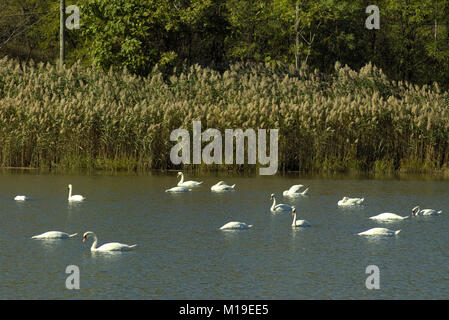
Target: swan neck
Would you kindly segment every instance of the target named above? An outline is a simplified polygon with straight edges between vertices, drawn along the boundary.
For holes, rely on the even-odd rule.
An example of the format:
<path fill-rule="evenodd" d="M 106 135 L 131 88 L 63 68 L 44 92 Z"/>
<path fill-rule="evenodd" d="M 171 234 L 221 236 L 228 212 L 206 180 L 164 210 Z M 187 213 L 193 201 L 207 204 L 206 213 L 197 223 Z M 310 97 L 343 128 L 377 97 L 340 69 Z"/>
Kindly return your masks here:
<path fill-rule="evenodd" d="M 296 212 L 293 216 L 293 219 L 292 226 L 295 226 L 296 224 Z"/>
<path fill-rule="evenodd" d="M 271 209 L 274 209 L 276 205 L 276 199 L 273 195 L 273 203 Z"/>
<path fill-rule="evenodd" d="M 69 194 L 68 199 L 70 199 L 72 195 L 72 186 L 69 186 Z"/>
<path fill-rule="evenodd" d="M 96 250 L 97 246 L 98 240 L 97 236 L 94 234 L 92 234 L 92 236 L 94 239 L 94 241 L 91 247 L 91 250 Z"/>
<path fill-rule="evenodd" d="M 184 176 L 182 172 L 181 175 L 181 179 L 179 183 L 182 184 L 184 181 Z"/>

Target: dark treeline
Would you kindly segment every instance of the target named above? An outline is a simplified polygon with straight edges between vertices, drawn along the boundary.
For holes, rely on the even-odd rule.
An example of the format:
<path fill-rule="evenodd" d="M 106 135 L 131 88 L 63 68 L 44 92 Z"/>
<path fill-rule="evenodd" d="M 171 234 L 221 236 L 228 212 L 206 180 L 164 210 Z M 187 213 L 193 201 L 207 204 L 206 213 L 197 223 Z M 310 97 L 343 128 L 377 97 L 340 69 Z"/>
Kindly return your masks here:
<path fill-rule="evenodd" d="M 67 32 L 67 65 L 79 60 L 85 65 L 96 64 L 104 69 L 125 67 L 137 75 L 147 75 L 157 63 L 161 70 L 169 71 L 196 64 L 223 71 L 231 64 L 238 62 L 281 62 L 286 64 L 305 63 L 326 73 L 333 72 L 336 60 L 356 70 L 370 62 L 383 70 L 390 79 L 408 81 L 419 84 L 427 84 L 437 81 L 444 88 L 449 87 L 449 0 L 381 0 L 377 2 L 361 0 L 253 0 L 84 0 L 72 1 L 67 0 L 66 5 L 76 4 L 81 9 L 81 29 Z M 6 55 L 22 59 L 56 63 L 58 57 L 59 1 L 43 0 L 3 0 L 0 5 L 0 55 Z M 365 21 L 370 14 L 365 12 L 366 6 L 376 4 L 380 10 L 380 30 L 369 30 L 365 28 Z"/>

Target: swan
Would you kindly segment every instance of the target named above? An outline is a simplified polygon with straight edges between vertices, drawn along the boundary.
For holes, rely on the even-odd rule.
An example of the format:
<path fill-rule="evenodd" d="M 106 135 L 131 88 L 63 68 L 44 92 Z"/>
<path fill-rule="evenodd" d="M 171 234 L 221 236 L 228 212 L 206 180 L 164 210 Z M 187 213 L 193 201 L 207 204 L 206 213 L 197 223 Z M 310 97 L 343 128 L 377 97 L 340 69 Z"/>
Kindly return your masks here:
<path fill-rule="evenodd" d="M 394 231 L 386 228 L 373 228 L 362 232 L 358 233 L 358 235 L 365 236 L 393 236 L 399 234 L 401 230 Z"/>
<path fill-rule="evenodd" d="M 285 204 L 277 204 L 276 206 L 276 201 L 275 194 L 271 194 L 270 199 L 271 200 L 273 200 L 273 203 L 270 209 L 273 212 L 291 212 L 293 209 L 293 207 L 289 205 Z"/>
<path fill-rule="evenodd" d="M 433 209 L 420 209 L 420 206 L 417 206 L 412 209 L 412 216 L 433 216 L 438 215 L 442 213 L 442 211 L 437 211 Z"/>
<path fill-rule="evenodd" d="M 77 235 L 77 233 L 72 234 L 64 233 L 66 232 L 54 231 L 50 231 L 31 237 L 33 239 L 66 239 L 71 238 Z"/>
<path fill-rule="evenodd" d="M 253 225 L 247 225 L 246 223 L 242 222 L 228 222 L 219 229 L 222 230 L 227 230 L 248 229 L 253 227 Z"/>
<path fill-rule="evenodd" d="M 353 198 L 343 197 L 343 199 L 338 201 L 338 206 L 348 206 L 361 205 L 364 200 L 364 198 Z"/>
<path fill-rule="evenodd" d="M 311 226 L 309 222 L 305 220 L 297 220 L 296 217 L 296 210 L 293 206 L 292 213 L 293 218 L 292 227 L 309 227 Z"/>
<path fill-rule="evenodd" d="M 301 188 L 305 186 L 301 184 L 297 184 L 299 185 L 294 185 L 287 190 L 283 191 L 283 196 L 288 197 L 292 197 L 304 195 L 308 192 L 309 188 L 307 188 L 303 191 L 300 191 Z"/>
<path fill-rule="evenodd" d="M 182 192 L 189 192 L 192 190 L 184 187 L 175 186 L 177 187 L 175 187 L 165 190 L 165 192 L 179 193 Z"/>
<path fill-rule="evenodd" d="M 181 176 L 181 180 L 178 182 L 177 186 L 190 188 L 195 187 L 201 186 L 200 185 L 204 182 L 192 181 L 184 181 L 184 176 L 182 172 L 178 172 L 177 176 Z"/>
<path fill-rule="evenodd" d="M 96 246 L 97 246 L 98 239 L 95 233 L 91 232 L 92 231 L 88 231 L 84 233 L 82 241 L 84 242 L 86 241 L 88 237 L 93 237 L 94 241 L 91 247 L 91 251 L 100 251 L 104 252 L 115 251 L 129 251 L 137 247 L 137 244 L 132 245 L 128 245 L 115 242 L 111 243 L 107 243 L 97 248 Z"/>
<path fill-rule="evenodd" d="M 68 186 L 69 192 L 68 201 L 75 202 L 77 202 L 85 200 L 85 199 L 86 198 L 81 195 L 73 195 L 72 197 L 72 186 L 70 183 Z"/>
<path fill-rule="evenodd" d="M 402 220 L 409 218 L 409 216 L 400 216 L 396 214 L 392 213 L 382 213 L 375 216 L 369 217 L 369 219 L 374 220 L 383 221 Z"/>
<path fill-rule="evenodd" d="M 18 195 L 16 196 L 15 196 L 14 200 L 17 201 L 25 201 L 30 199 L 26 196 L 24 195 Z"/>
<path fill-rule="evenodd" d="M 235 184 L 231 186 L 226 184 L 224 181 L 219 181 L 219 182 L 211 187 L 211 191 L 219 192 L 224 191 L 233 191 L 235 186 Z"/>

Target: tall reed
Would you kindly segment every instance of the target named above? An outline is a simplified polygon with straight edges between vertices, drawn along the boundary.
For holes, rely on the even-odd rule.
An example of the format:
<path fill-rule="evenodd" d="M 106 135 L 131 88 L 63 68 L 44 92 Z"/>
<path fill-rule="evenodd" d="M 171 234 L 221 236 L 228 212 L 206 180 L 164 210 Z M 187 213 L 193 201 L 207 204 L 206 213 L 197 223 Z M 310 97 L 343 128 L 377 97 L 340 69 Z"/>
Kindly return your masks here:
<path fill-rule="evenodd" d="M 357 72 L 336 63 L 333 76 L 325 76 L 304 66 L 299 70 L 290 66 L 236 63 L 223 73 L 195 65 L 175 75 L 165 77 L 156 67 L 148 77 L 137 77 L 124 70 L 120 73 L 99 71 L 95 66 L 87 68 L 78 63 L 62 71 L 49 64 L 25 64 L 4 57 L 0 62 L 0 166 L 7 166 L 74 169 L 85 168 L 119 170 L 141 170 L 173 168 L 169 156 L 174 142 L 169 141 L 170 131 L 180 127 L 192 130 L 192 120 L 201 120 L 203 129 L 214 128 L 223 131 L 227 128 L 279 128 L 279 170 L 328 171 L 409 171 L 417 172 L 449 169 L 449 93 L 441 91 L 437 84 L 418 86 L 408 83 L 389 81 L 379 69 L 369 64 Z M 220 166 L 203 166 L 196 167 L 217 170 Z M 239 166 L 243 170 L 251 170 L 252 166 Z"/>

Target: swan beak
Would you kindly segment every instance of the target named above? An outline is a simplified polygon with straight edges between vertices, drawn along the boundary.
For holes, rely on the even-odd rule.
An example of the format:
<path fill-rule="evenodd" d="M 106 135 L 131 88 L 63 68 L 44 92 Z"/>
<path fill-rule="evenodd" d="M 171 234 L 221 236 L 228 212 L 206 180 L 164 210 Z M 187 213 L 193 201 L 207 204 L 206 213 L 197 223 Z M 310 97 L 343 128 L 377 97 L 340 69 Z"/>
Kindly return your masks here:
<path fill-rule="evenodd" d="M 86 237 L 83 237 L 82 242 L 85 242 L 86 241 Z"/>

